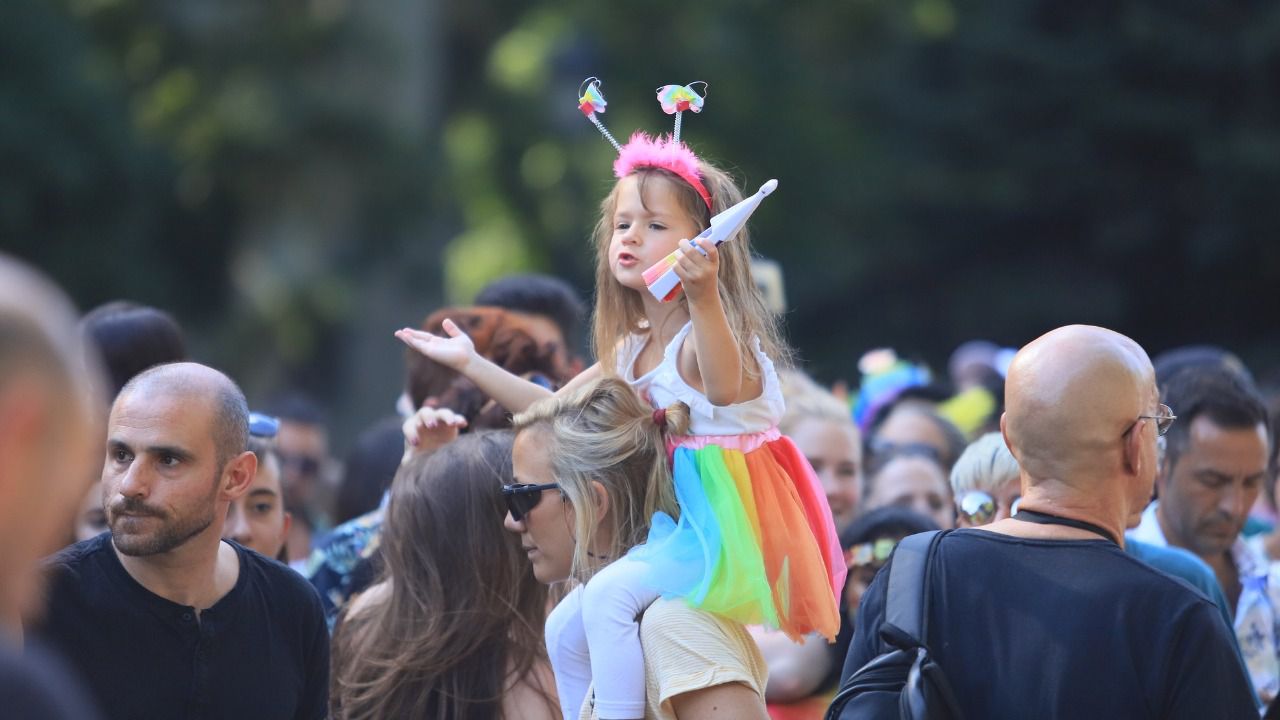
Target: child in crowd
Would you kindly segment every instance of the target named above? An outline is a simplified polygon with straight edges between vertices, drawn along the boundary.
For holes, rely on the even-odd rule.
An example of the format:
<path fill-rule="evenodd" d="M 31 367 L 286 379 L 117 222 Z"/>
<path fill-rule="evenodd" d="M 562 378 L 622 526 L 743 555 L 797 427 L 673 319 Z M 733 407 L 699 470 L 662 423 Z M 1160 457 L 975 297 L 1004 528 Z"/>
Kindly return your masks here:
<path fill-rule="evenodd" d="M 560 391 L 570 393 L 605 374 L 620 376 L 655 408 L 655 422 L 662 425 L 661 409 L 680 401 L 692 408 L 688 435 L 668 438 L 679 517 L 655 512 L 646 542 L 601 570 L 557 607 L 547 626 L 572 629 L 580 616 L 589 652 L 562 644 L 573 632 L 547 638 L 563 707 L 573 708 L 585 698 L 584 669 L 565 666 L 588 655 L 595 686 L 595 708 L 601 718 L 637 718 L 644 712 L 644 671 L 636 618 L 656 597 L 683 598 L 692 606 L 744 623 L 778 627 L 795 640 L 812 631 L 833 639 L 840 626 L 836 600 L 847 572 L 824 490 L 803 456 L 776 426 L 785 409 L 773 360 L 789 357 L 774 315 L 767 309 L 750 275 L 751 247 L 745 229 L 720 247 L 706 240 L 689 241 L 709 226 L 711 216 L 743 200 L 728 174 L 697 156 L 676 137 L 654 139 L 638 132 L 620 151 L 613 170 L 618 181 L 603 202 L 594 237 L 597 258 L 593 345 L 598 362 Z M 447 338 L 405 328 L 396 336 L 431 359 L 459 371 L 511 412 L 519 412 L 551 392 L 501 370 L 475 353 L 471 340 L 453 323 L 445 321 Z M 673 302 L 660 302 L 647 289 L 643 271 L 679 249 L 676 268 L 684 293 Z"/>

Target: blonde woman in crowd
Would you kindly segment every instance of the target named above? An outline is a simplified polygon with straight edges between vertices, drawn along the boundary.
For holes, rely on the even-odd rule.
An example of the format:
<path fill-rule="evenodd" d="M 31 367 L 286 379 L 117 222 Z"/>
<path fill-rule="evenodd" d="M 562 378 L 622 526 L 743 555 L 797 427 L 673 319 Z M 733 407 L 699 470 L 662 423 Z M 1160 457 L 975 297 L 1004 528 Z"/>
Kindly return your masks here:
<path fill-rule="evenodd" d="M 539 581 L 550 584 L 572 578 L 580 584 L 551 613 L 546 625 L 547 645 L 565 718 L 598 719 L 590 659 L 586 655 L 583 609 L 590 607 L 593 578 L 615 563 L 634 562 L 626 553 L 648 538 L 650 521 L 659 510 L 671 517 L 677 508 L 666 447 L 668 437 L 682 435 L 688 430 L 689 407 L 681 402 L 655 412 L 620 378 L 602 378 L 571 395 L 542 400 L 515 417 L 514 484 L 505 489 L 510 512 L 506 527 L 518 535 Z M 644 669 L 645 718 L 729 717 L 756 720 L 767 718 L 763 701 L 766 667 L 745 626 L 723 616 L 692 608 L 685 601 L 659 599 L 645 609 L 639 623 Z"/>
<path fill-rule="evenodd" d="M 966 448 L 951 470 L 950 480 L 956 504 L 958 527 L 976 527 L 1007 518 L 1016 513 L 1021 494 L 1020 473 L 1017 462 L 1007 448 L 1000 432 L 991 432 L 980 437 Z"/>

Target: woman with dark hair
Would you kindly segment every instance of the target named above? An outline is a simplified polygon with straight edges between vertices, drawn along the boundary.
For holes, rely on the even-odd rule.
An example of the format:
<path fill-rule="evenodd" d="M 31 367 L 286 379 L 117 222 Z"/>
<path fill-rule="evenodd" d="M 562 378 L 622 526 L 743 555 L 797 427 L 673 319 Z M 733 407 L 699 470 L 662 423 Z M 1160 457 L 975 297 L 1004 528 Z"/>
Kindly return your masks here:
<path fill-rule="evenodd" d="M 393 483 L 382 540 L 383 580 L 352 602 L 337 629 L 333 642 L 333 677 L 330 697 L 332 717 L 343 720 L 416 718 L 512 720 L 559 717 L 553 683 L 542 638 L 547 592 L 533 575 L 518 538 L 503 530 L 503 485 L 511 481 L 512 435 L 506 431 L 465 435 L 430 454 L 411 459 L 400 469 Z"/>

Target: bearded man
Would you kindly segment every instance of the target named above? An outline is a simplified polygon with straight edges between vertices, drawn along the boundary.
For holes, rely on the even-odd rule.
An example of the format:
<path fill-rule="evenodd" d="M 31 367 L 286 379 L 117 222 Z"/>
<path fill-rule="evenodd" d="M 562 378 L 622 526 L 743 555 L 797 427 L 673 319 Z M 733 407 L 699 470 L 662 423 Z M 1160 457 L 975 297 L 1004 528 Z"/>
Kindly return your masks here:
<path fill-rule="evenodd" d="M 35 633 L 62 652 L 80 671 L 108 718 L 266 718 L 286 720 L 317 720 L 327 714 L 328 636 L 318 595 L 303 578 L 282 565 L 221 538 L 230 503 L 248 490 L 257 470 L 256 456 L 248 450 L 248 413 L 244 395 L 232 380 L 217 370 L 194 363 L 177 363 L 149 369 L 128 382 L 115 400 L 109 417 L 102 474 L 103 502 L 110 531 L 67 548 L 49 560 L 49 607 Z"/>

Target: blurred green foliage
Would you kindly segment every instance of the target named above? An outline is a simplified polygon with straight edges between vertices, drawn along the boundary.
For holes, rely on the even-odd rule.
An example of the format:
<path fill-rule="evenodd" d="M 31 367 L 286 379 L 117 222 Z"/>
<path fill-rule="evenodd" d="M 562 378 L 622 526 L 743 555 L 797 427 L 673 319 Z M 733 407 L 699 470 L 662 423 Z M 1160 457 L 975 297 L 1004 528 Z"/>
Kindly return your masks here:
<path fill-rule="evenodd" d="M 1090 321 L 1129 333 L 1153 351 L 1193 341 L 1226 344 L 1257 365 L 1276 364 L 1280 343 L 1273 326 L 1280 272 L 1280 116 L 1280 5 L 1258 1 L 1136 0 L 1076 4 L 961 0 L 647 3 L 288 0 L 11 0 L 0 7 L 0 245 L 45 267 L 87 305 L 122 295 L 171 308 L 204 339 L 203 353 L 261 390 L 296 381 L 363 420 L 387 406 L 398 382 L 399 351 L 388 334 L 444 302 L 464 303 L 492 277 L 524 268 L 558 273 L 589 294 L 593 259 L 587 240 L 599 199 L 609 190 L 612 151 L 574 108 L 579 81 L 601 76 L 610 105 L 605 120 L 616 136 L 671 127 L 652 96 L 658 84 L 708 81 L 706 111 L 685 118 L 685 138 L 700 152 L 733 170 L 746 188 L 777 176 L 780 191 L 752 220 L 758 250 L 785 267 L 791 339 L 821 378 L 850 377 L 859 352 L 883 344 L 941 365 L 952 347 L 975 336 L 1017 345 L 1058 324 Z"/>

